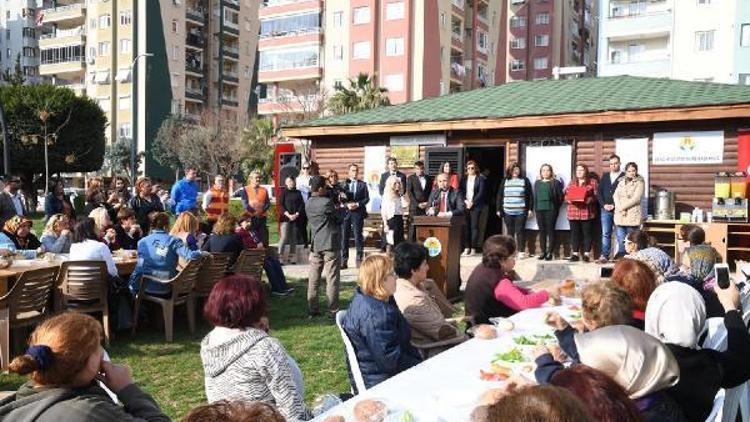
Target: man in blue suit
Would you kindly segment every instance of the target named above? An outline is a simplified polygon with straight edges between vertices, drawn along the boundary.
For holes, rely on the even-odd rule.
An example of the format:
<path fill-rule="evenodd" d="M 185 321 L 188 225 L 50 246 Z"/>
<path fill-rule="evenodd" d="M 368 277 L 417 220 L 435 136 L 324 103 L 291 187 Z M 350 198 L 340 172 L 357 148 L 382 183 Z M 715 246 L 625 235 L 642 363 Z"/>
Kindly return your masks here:
<path fill-rule="evenodd" d="M 363 231 L 364 221 L 367 215 L 366 205 L 369 201 L 369 191 L 366 183 L 358 179 L 358 165 L 352 162 L 348 168 L 348 177 L 340 183 L 340 187 L 346 195 L 346 211 L 342 227 L 342 245 L 341 250 L 342 256 L 341 265 L 341 269 L 348 269 L 348 259 L 349 253 L 348 242 L 352 229 L 354 234 L 356 253 L 356 267 L 358 268 L 364 257 L 364 244 Z"/>

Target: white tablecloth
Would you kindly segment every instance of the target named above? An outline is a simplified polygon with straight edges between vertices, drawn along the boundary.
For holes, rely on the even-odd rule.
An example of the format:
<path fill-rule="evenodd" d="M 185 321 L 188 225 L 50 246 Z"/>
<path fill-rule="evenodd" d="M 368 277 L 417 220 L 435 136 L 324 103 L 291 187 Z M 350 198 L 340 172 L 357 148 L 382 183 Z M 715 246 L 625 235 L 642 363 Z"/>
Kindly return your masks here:
<path fill-rule="evenodd" d="M 330 415 L 340 415 L 345 417 L 347 421 L 354 421 L 352 414 L 353 406 L 362 399 L 379 399 L 386 403 L 391 410 L 386 421 L 399 421 L 403 411 L 408 410 L 419 422 L 436 421 L 449 421 L 453 422 L 468 421 L 482 393 L 491 388 L 501 386 L 502 382 L 481 381 L 480 376 L 480 368 L 489 372 L 491 361 L 495 354 L 506 351 L 515 346 L 512 337 L 524 334 L 537 334 L 552 333 L 551 329 L 544 323 L 545 312 L 558 311 L 565 317 L 574 312 L 567 306 L 527 309 L 510 318 L 516 327 L 510 332 L 498 331 L 498 338 L 491 340 L 471 339 L 385 381 L 325 413 L 314 420 L 319 421 Z"/>

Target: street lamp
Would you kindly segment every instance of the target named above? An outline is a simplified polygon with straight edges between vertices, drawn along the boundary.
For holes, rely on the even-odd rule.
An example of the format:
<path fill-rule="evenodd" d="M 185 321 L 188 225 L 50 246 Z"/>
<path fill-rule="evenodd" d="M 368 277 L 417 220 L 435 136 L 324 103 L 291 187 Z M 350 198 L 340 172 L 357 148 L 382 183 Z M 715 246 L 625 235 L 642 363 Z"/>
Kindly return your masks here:
<path fill-rule="evenodd" d="M 135 75 L 136 69 L 136 65 L 139 59 L 145 57 L 152 57 L 155 55 L 151 53 L 141 53 L 134 58 L 131 65 L 131 70 L 133 74 L 131 85 L 131 120 L 132 124 L 131 143 L 131 185 L 134 195 L 136 194 L 135 189 L 135 184 L 137 172 L 136 166 L 137 160 L 137 149 L 138 145 L 137 140 L 138 129 L 137 131 L 136 109 L 135 94 L 137 91 Z"/>

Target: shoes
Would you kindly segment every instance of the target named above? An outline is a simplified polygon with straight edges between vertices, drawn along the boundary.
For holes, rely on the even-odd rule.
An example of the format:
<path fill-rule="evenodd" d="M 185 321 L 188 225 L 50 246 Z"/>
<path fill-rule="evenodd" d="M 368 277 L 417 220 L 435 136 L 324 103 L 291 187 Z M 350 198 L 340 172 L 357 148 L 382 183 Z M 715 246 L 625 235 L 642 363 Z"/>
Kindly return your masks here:
<path fill-rule="evenodd" d="M 466 249 L 464 249 L 463 254 L 462 252 L 461 256 L 469 256 L 471 252 L 469 251 L 472 251 L 468 248 Z"/>
<path fill-rule="evenodd" d="M 291 288 L 281 292 L 272 291 L 271 294 L 273 296 L 280 297 L 284 297 L 288 296 L 292 294 L 294 290 L 294 288 Z"/>
<path fill-rule="evenodd" d="M 607 257 L 601 256 L 596 262 L 600 264 L 606 264 L 608 261 Z"/>
<path fill-rule="evenodd" d="M 553 256 L 552 252 L 548 252 L 545 256 L 544 259 L 546 261 L 551 261 L 553 260 Z"/>
<path fill-rule="evenodd" d="M 583 259 L 582 257 L 583 262 L 590 262 L 590 258 L 588 254 L 584 254 Z"/>
<path fill-rule="evenodd" d="M 580 260 L 579 256 L 577 255 L 571 255 L 570 259 L 569 257 L 568 260 L 570 262 L 576 262 Z"/>
<path fill-rule="evenodd" d="M 286 293 L 289 295 L 293 294 L 295 290 L 295 288 L 293 287 L 288 288 L 285 292 Z"/>
<path fill-rule="evenodd" d="M 321 316 L 321 313 L 318 311 L 311 311 L 313 312 L 309 312 L 308 315 L 307 319 L 313 319 Z"/>
<path fill-rule="evenodd" d="M 519 252 L 517 256 L 518 259 L 525 259 L 527 256 L 527 254 L 523 252 Z"/>

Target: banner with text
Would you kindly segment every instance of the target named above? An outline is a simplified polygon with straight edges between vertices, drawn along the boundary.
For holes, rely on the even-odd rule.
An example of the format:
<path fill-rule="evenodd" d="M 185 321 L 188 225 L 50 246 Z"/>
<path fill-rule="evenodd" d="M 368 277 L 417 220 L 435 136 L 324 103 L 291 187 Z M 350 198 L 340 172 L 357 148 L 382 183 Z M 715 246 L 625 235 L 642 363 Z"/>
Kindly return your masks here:
<path fill-rule="evenodd" d="M 704 131 L 700 132 L 681 132 L 653 133 L 652 164 L 657 165 L 707 164 L 719 164 L 723 163 L 724 135 L 723 131 Z"/>

